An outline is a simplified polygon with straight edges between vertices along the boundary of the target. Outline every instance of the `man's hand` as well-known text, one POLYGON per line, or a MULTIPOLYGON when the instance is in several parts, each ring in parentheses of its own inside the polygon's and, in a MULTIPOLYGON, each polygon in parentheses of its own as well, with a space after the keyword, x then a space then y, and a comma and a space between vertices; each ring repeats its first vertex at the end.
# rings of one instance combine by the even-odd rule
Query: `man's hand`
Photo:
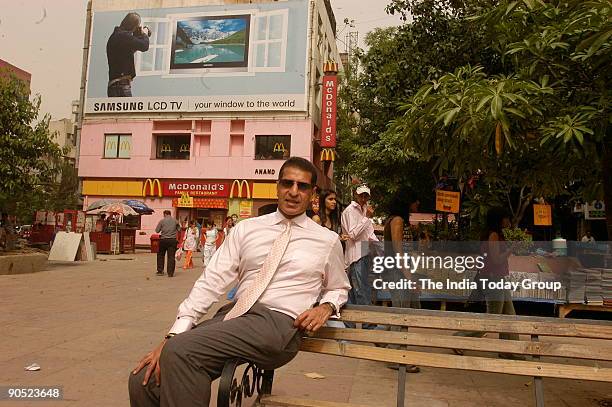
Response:
POLYGON ((162 350, 164 346, 168 339, 164 339, 155 349, 147 354, 139 363, 132 373, 135 375, 144 367, 148 365, 148 367, 145 373, 144 380, 142 384, 143 386, 147 385, 153 372, 155 375, 155 380, 158 387, 160 384, 160 368, 159 361, 162 350))
POLYGON ((366 215, 368 218, 372 218, 374 213, 374 209, 369 205, 367 205, 366 210, 366 215))
POLYGON ((302 330, 309 332, 315 332, 324 325, 329 318, 332 314, 332 308, 328 303, 324 303, 306 311, 297 317, 294 323, 294 326, 302 330))

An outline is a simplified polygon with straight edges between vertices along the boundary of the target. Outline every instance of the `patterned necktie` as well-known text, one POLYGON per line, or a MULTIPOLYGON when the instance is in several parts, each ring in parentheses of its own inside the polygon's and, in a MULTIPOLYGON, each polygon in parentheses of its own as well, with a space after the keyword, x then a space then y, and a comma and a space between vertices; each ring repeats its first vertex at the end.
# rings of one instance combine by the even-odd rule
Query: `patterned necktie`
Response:
POLYGON ((288 222, 286 227, 276 239, 273 244, 259 272, 251 283, 241 295, 236 302, 235 306, 228 312, 224 318, 225 321, 238 317, 250 310, 263 293, 269 284, 276 271, 288 244, 290 238, 291 228, 291 222, 288 222))

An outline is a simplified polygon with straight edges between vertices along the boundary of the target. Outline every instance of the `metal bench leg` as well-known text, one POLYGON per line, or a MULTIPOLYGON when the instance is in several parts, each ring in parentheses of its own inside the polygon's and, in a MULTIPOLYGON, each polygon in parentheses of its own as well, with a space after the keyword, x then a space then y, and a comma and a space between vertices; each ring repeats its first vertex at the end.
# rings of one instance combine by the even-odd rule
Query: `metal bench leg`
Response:
POLYGON ((272 390, 273 381, 274 375, 274 370, 265 370, 263 373, 260 395, 270 395, 272 390))
MULTIPOLYGON (((536 403, 536 407, 544 407, 544 396, 543 381, 542 377, 534 376, 533 381, 534 379, 534 387, 536 403)), ((531 335, 531 340, 537 343, 538 339, 538 335, 531 335)), ((535 355, 531 357, 535 360, 539 360, 540 356, 535 355)))
POLYGON ((259 402, 260 395, 271 393, 273 374, 274 371, 262 370, 252 362, 248 362, 238 359, 227 360, 224 366, 220 379, 218 391, 217 403, 217 407, 238 407, 242 405, 243 399, 249 398, 257 394, 256 402, 259 402), (237 368, 244 363, 248 363, 246 368, 240 378, 235 377, 237 368))

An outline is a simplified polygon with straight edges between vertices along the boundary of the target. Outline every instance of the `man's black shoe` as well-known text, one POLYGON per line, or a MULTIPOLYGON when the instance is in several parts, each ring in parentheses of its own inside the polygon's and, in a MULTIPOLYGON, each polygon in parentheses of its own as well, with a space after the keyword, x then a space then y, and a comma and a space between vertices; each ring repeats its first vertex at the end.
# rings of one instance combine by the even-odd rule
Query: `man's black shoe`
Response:
POLYGON ((158 276, 163 276, 165 273, 163 271, 161 272, 158 271, 156 274, 158 276))

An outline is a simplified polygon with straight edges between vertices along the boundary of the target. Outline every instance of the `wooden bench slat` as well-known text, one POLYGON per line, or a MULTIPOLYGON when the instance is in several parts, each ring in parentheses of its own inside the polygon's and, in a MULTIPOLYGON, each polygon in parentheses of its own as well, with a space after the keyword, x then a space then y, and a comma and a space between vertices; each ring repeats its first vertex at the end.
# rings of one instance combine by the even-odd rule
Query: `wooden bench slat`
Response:
POLYGON ((488 338, 476 338, 426 333, 416 333, 358 329, 328 328, 322 328, 316 333, 315 338, 356 341, 354 342, 384 343, 400 345, 418 346, 449 349, 458 349, 478 351, 508 353, 543 356, 575 358, 594 360, 612 361, 612 346, 600 345, 589 348, 583 345, 562 343, 505 340, 488 338))
POLYGON ((612 324, 602 322, 602 324, 584 324, 561 320, 555 323, 549 322, 541 322, 536 319, 532 321, 518 320, 512 320, 511 317, 503 319, 486 319, 487 314, 468 314, 464 316, 457 316, 443 315, 436 316, 430 315, 421 315, 409 313, 394 313, 370 311, 362 311, 351 309, 344 309, 341 315, 343 321, 352 322, 364 322, 378 324, 451 330, 499 332, 547 336, 574 337, 601 339, 612 339, 612 324))
POLYGON ((304 351, 342 356, 368 360, 396 363, 414 364, 420 366, 510 374, 517 375, 572 379, 608 382, 612 382, 612 368, 607 368, 526 361, 507 360, 470 356, 462 356, 403 350, 397 350, 337 342, 333 340, 315 339, 305 338, 302 343, 300 349, 304 351))
POLYGON ((284 396, 266 395, 261 398, 260 404, 266 406, 282 406, 305 407, 372 407, 370 406, 360 405, 347 403, 315 400, 310 400, 298 398, 284 396))

